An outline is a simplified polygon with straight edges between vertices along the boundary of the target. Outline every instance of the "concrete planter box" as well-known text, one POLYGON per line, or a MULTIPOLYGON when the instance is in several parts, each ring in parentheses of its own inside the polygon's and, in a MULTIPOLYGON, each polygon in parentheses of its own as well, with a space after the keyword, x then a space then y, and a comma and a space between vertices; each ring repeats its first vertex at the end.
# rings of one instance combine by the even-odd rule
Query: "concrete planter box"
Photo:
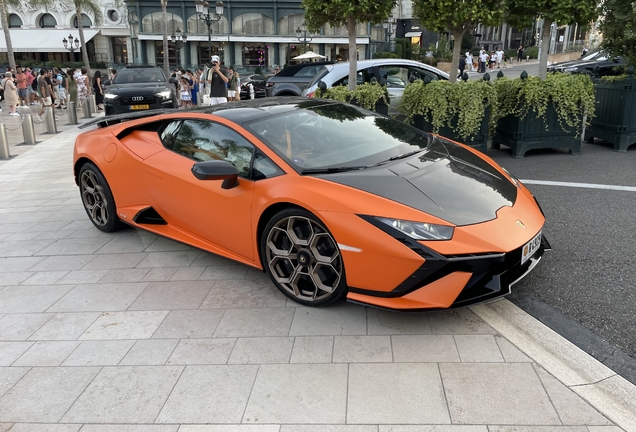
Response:
POLYGON ((585 139, 591 143, 595 137, 612 143, 615 151, 624 152, 632 145, 636 144, 636 83, 633 73, 625 80, 610 82, 599 79, 594 79, 596 106, 596 117, 591 120, 591 124, 586 128, 585 139))

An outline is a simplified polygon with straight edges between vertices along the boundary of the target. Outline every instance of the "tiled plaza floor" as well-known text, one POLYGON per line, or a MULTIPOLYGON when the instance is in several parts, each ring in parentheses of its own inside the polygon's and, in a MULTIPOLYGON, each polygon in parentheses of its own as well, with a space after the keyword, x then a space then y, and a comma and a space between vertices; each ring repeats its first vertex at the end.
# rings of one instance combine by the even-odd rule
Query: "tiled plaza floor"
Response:
POLYGON ((468 309, 425 313, 401 314, 350 304, 318 309, 298 306, 284 297, 261 272, 202 251, 131 228, 109 235, 95 229, 85 214, 71 171, 72 144, 78 132, 71 128, 0 166, 0 432, 91 432, 617 432, 621 429, 468 309))

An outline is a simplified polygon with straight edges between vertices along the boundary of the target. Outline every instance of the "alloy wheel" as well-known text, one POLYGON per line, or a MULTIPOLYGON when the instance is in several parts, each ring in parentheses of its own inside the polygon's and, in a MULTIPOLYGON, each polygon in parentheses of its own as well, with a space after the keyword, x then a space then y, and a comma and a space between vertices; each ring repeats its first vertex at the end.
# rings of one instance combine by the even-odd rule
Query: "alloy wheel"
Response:
POLYGON ((82 172, 80 179, 81 195, 85 207, 94 224, 100 227, 107 226, 109 219, 109 212, 108 203, 104 192, 104 188, 94 172, 91 170, 86 170, 82 172))
POLYGON ((266 241, 266 258, 270 273, 280 287, 295 298, 307 302, 318 302, 327 298, 334 294, 343 277, 343 268, 341 255, 333 238, 321 224, 307 217, 301 216, 289 216, 283 218, 273 225, 268 233, 266 241))

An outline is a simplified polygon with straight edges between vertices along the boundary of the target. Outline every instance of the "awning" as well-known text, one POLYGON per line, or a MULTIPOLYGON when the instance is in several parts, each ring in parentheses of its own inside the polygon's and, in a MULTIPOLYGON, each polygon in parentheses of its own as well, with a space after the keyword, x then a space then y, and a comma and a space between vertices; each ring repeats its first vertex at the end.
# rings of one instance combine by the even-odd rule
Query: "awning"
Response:
MULTIPOLYGON (((79 40, 79 34, 77 29, 10 29, 11 40, 14 52, 70 52, 64 46, 62 41, 70 35, 79 40)), ((93 38, 101 30, 84 28, 83 30, 86 43, 93 38)), ((0 52, 7 52, 5 37, 4 32, 0 32, 0 52)))
POLYGON ((423 34, 422 33, 421 31, 417 32, 407 32, 404 37, 408 38, 415 37, 419 37, 423 34))

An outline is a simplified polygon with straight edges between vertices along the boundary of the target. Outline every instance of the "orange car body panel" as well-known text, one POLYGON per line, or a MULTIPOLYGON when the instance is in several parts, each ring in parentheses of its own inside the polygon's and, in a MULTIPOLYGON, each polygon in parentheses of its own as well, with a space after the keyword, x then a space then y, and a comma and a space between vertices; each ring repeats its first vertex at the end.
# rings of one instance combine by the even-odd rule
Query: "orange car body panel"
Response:
MULTIPOLYGON (((116 137, 123 131, 139 124, 147 123, 147 119, 132 120, 105 128, 88 131, 77 138, 74 154, 74 163, 84 158, 93 161, 104 174, 116 199, 117 213, 126 223, 261 269, 257 228, 262 214, 273 205, 285 203, 302 207, 316 215, 328 228, 340 246, 348 285, 361 289, 387 293, 404 281, 425 262, 423 258, 400 242, 363 219, 359 215, 387 217, 419 222, 448 225, 446 221, 386 198, 316 177, 300 175, 255 136, 242 127, 222 117, 198 112, 177 112, 157 116, 153 120, 184 118, 199 118, 227 125, 253 143, 286 173, 280 176, 257 181, 239 179, 239 186, 222 190, 220 181, 200 181, 189 172, 195 161, 178 155, 164 147, 156 132, 133 131, 119 141, 116 137), (133 221, 135 214, 148 207, 153 207, 167 221, 168 225, 139 225, 133 221)), ((425 241, 420 243, 443 255, 507 252, 519 247, 534 237, 544 224, 545 220, 529 191, 522 186, 518 191, 514 206, 500 208, 495 219, 474 225, 456 227, 452 241, 425 241), (519 228, 516 220, 521 220, 526 229, 519 228)), ((395 309, 444 308, 451 305, 470 278, 470 273, 457 271, 399 298, 375 297, 357 293, 348 293, 349 300, 395 309)), ((481 158, 489 158, 476 152, 481 158)))

